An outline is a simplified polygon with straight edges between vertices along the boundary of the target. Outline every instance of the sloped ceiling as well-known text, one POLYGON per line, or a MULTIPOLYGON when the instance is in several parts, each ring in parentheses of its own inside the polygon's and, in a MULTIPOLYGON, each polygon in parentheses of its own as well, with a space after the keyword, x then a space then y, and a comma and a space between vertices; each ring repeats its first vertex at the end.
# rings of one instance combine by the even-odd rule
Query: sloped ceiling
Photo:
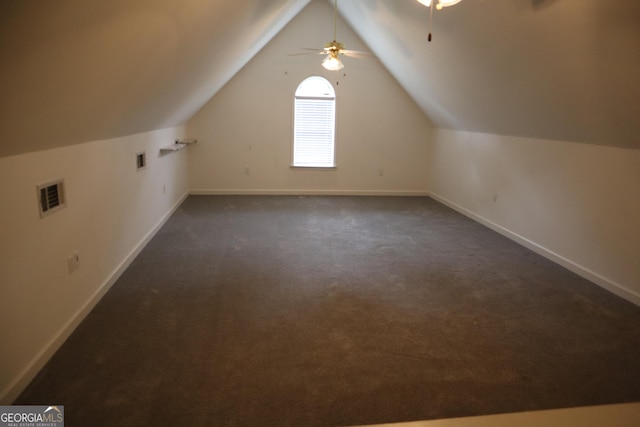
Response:
POLYGON ((636 0, 468 0, 433 14, 432 43, 428 42, 428 10, 413 0, 347 1, 338 2, 344 17, 437 126, 441 128, 628 147, 640 148, 640 3, 636 0))
MULTIPOLYGON (((414 0, 340 0, 339 13, 438 127, 489 133, 600 144, 640 149, 640 4, 637 0, 467 0, 433 15, 433 42, 427 42, 429 11, 414 0)), ((0 0, 0 157, 15 154, 119 136, 183 124, 304 7, 310 0, 99 0, 0 0)))
POLYGON ((309 0, 45 0, 0 0, 0 157, 48 148, 116 137, 183 124, 194 114, 284 26, 307 4, 309 0))

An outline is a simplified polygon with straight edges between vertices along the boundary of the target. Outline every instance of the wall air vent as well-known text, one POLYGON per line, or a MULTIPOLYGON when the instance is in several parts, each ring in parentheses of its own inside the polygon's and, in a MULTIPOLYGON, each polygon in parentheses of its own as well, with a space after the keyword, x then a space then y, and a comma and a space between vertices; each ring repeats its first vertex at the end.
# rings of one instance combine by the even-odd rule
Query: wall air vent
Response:
POLYGON ((37 188, 39 201, 40 217, 42 218, 55 212, 65 207, 66 203, 64 189, 64 179, 60 179, 46 184, 40 185, 37 188))
POLYGON ((136 153, 136 164, 137 170, 145 169, 146 165, 146 152, 138 152, 140 153, 136 153))

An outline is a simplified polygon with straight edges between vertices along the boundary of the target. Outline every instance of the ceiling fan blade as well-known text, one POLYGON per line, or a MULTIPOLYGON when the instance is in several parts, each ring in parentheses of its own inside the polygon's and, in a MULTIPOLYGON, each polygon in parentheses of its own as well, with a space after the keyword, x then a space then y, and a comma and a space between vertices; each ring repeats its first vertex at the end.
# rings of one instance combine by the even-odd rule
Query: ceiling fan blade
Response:
POLYGON ((304 55, 321 54, 325 54, 327 53, 324 49, 320 48, 302 48, 302 50, 306 51, 310 51, 308 52, 302 52, 289 54, 288 56, 299 56, 304 55))
POLYGON ((350 57, 364 57, 373 56, 373 54, 369 52, 364 51, 348 50, 342 50, 341 49, 340 54, 350 57))
POLYGON ((315 52, 311 52, 295 53, 287 55, 289 56, 294 56, 311 55, 316 55, 320 54, 323 55, 327 53, 324 51, 316 51, 315 52))

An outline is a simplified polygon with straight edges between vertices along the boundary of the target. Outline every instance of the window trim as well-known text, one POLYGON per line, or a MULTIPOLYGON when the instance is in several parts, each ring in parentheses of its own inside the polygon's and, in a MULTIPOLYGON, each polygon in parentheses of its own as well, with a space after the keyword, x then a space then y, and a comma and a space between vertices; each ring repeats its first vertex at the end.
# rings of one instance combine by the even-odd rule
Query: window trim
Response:
POLYGON ((316 75, 312 75, 303 79, 296 87, 293 98, 292 113, 293 118, 291 152, 291 160, 290 169, 300 169, 324 171, 337 169, 337 161, 336 157, 337 145, 337 117, 336 93, 335 89, 329 80, 324 77, 316 75), (296 112, 297 100, 311 100, 332 101, 332 105, 333 109, 332 114, 332 152, 331 165, 324 166, 320 165, 307 165, 295 163, 296 157, 296 120, 297 116, 296 112), (302 85, 309 79, 320 79, 325 82, 331 89, 331 94, 326 96, 296 95, 302 85))

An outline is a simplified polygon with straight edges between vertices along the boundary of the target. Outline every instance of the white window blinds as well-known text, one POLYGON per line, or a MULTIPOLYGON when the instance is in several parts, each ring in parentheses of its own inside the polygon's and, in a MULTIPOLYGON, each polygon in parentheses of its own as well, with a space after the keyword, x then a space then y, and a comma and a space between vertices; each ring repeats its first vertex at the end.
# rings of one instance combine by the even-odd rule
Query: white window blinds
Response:
POLYGON ((294 123, 293 166, 302 167, 335 167, 335 93, 330 83, 322 77, 310 77, 301 83, 296 92, 294 112, 295 116, 294 123))

